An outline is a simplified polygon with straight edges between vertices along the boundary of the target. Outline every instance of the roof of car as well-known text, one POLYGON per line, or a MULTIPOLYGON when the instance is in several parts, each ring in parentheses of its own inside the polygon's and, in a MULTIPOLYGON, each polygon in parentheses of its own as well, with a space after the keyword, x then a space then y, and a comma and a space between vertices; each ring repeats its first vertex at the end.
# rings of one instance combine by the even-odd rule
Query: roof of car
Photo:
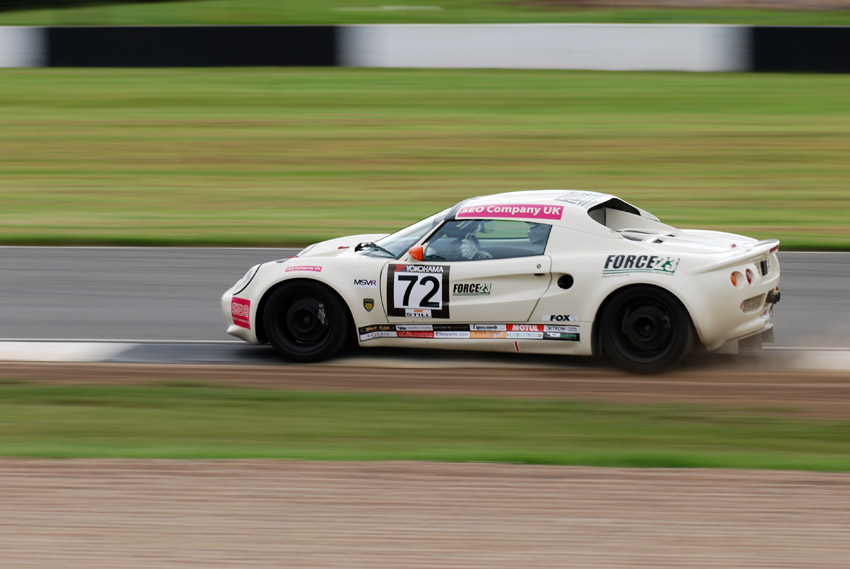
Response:
POLYGON ((487 219, 498 218, 507 218, 531 221, 537 220, 552 223, 573 218, 579 213, 584 214, 589 208, 612 199, 618 199, 611 195, 592 191, 570 190, 533 190, 501 193, 467 199, 455 206, 451 216, 458 219, 467 218, 487 219))

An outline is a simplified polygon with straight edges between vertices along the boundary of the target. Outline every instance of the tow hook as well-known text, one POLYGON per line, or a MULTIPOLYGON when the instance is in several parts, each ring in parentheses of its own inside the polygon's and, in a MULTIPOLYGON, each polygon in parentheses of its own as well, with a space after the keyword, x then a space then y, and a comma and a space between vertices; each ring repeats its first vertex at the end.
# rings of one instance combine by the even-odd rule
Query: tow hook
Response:
POLYGON ((780 293, 777 289, 773 291, 768 292, 766 299, 766 304, 777 304, 780 300, 780 293))

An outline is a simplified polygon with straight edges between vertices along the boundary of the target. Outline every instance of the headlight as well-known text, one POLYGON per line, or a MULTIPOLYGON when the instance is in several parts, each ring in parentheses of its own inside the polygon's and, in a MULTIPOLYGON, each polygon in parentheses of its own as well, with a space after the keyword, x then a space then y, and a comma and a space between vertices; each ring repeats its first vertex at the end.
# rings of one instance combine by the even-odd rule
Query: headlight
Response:
POLYGON ((249 269, 247 273, 232 287, 232 294, 235 295, 239 293, 246 288, 258 271, 261 265, 262 264, 258 264, 249 269))

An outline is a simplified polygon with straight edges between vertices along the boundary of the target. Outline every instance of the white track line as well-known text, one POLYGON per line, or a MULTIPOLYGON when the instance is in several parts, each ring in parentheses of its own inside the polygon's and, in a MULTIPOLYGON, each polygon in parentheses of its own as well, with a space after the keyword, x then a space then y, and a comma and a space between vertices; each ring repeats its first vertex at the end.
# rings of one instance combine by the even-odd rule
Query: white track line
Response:
POLYGON ((1 342, 0 347, 0 361, 53 362, 102 362, 136 346, 136 344, 124 343, 94 343, 72 342, 1 342))
MULTIPOLYGON (((146 345, 180 345, 187 346, 184 352, 191 357, 193 345, 249 345, 239 341, 137 341, 119 340, 97 341, 75 340, 39 340, 0 340, 0 362, 100 362, 107 361, 133 349, 146 345)), ((783 369, 850 371, 850 348, 782 347, 771 347, 762 352, 751 350, 742 354, 742 358, 760 357, 767 367, 775 367, 783 369)), ((353 358, 340 358, 328 361, 327 365, 374 367, 397 366, 401 361, 405 366, 416 367, 422 365, 422 361, 411 361, 407 358, 395 358, 386 356, 368 357, 365 353, 353 358)), ((515 363, 501 360, 496 364, 477 359, 467 360, 450 358, 442 361, 429 360, 429 366, 446 367, 465 367, 471 365, 478 367, 492 365, 523 368, 533 364, 518 358, 515 363)))

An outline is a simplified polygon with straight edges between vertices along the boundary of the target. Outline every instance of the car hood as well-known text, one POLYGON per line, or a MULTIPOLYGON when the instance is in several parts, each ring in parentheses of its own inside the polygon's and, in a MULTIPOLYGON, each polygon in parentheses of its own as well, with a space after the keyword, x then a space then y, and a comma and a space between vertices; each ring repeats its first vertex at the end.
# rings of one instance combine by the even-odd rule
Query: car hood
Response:
POLYGON ((314 244, 309 246, 297 254, 296 257, 333 257, 340 254, 362 242, 372 242, 387 236, 389 234, 361 234, 332 239, 314 244))

